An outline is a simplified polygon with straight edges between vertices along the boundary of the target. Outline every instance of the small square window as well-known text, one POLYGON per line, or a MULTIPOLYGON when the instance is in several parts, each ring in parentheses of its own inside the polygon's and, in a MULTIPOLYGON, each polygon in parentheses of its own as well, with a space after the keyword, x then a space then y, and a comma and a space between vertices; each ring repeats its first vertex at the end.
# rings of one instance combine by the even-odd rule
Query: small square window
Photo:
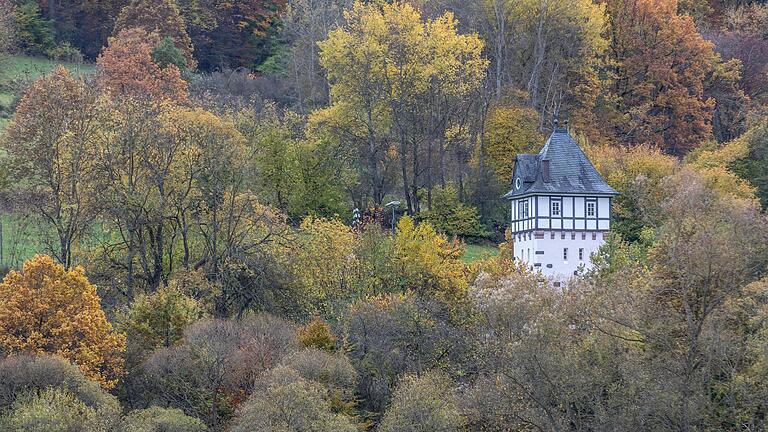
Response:
POLYGON ((575 233, 571 233, 571 240, 575 240, 576 236, 576 234, 575 233))
POLYGON ((582 233, 581 235, 581 239, 584 240, 586 239, 586 233, 582 233))
POLYGON ((555 239, 555 234, 553 231, 551 234, 551 239, 555 239))
POLYGON ((565 239, 565 234, 563 231, 561 234, 561 239, 565 239))
POLYGON ((596 240, 597 234, 598 233, 592 233, 592 240, 596 240))
POLYGON ((596 203, 592 201, 589 201, 586 203, 587 207, 587 217, 595 217, 596 209, 596 203))
POLYGON ((560 216, 561 214, 561 205, 560 201, 552 201, 551 204, 551 216, 560 216))

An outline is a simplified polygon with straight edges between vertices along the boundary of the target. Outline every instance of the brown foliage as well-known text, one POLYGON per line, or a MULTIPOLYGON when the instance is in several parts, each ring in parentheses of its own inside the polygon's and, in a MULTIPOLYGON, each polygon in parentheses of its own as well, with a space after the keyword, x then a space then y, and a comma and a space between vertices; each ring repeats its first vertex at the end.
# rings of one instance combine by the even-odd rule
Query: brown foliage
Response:
POLYGON ((117 36, 109 38, 109 45, 100 55, 96 61, 99 68, 99 82, 101 86, 115 97, 129 97, 159 101, 169 100, 179 102, 185 100, 188 95, 187 84, 181 77, 179 69, 174 65, 169 65, 163 69, 153 62, 151 54, 154 47, 160 39, 156 33, 148 33, 143 29, 135 28, 120 31, 117 36))
POLYGON ((648 144, 657 146, 672 154, 681 155, 705 140, 712 133, 712 112, 715 105, 714 100, 704 97, 705 81, 712 72, 715 59, 712 43, 707 41, 699 34, 691 17, 677 14, 677 2, 673 0, 612 0, 607 3, 612 23, 612 36, 611 50, 616 64, 614 90, 623 119, 619 121, 616 132, 620 139, 636 144, 648 144))
POLYGON ((234 409, 252 390, 256 378, 264 372, 274 367, 289 353, 299 349, 294 326, 282 319, 267 315, 256 315, 239 322, 224 320, 203 320, 192 325, 184 332, 184 338, 178 346, 157 350, 147 361, 145 366, 149 379, 150 392, 159 401, 172 407, 179 408, 204 420, 210 425, 220 424, 223 418, 231 415, 234 409))

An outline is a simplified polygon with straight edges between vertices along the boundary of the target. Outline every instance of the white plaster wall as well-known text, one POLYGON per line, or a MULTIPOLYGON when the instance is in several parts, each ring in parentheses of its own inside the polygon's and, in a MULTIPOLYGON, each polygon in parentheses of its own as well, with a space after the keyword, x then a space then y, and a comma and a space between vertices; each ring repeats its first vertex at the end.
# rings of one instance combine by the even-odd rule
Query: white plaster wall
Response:
POLYGON ((599 249, 605 241, 603 232, 560 232, 554 232, 554 238, 552 238, 552 232, 544 231, 544 238, 536 239, 534 234, 530 235, 526 234, 519 240, 515 235, 514 244, 514 252, 517 259, 526 263, 534 270, 539 270, 545 275, 565 279, 569 278, 583 265, 586 270, 592 267, 590 256, 599 249), (563 248, 568 248, 568 260, 564 259, 563 248), (584 250, 583 259, 579 260, 579 248, 584 250), (595 240, 591 239, 593 233, 595 234, 595 240), (530 250, 530 260, 528 254, 530 250))
POLYGON ((535 259, 535 239, 533 239, 533 234, 515 235, 513 244, 514 246, 514 254, 516 259, 526 263, 532 267, 535 259), (528 258, 530 255, 530 261, 528 258))

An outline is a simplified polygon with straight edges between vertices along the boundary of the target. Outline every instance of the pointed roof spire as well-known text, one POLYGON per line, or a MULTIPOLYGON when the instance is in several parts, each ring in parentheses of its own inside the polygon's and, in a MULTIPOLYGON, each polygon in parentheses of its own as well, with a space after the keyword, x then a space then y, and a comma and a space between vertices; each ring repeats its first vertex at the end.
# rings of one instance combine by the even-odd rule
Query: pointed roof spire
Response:
POLYGON ((520 178, 522 183, 504 196, 508 198, 516 196, 531 194, 580 194, 603 195, 619 195, 616 191, 604 180, 567 130, 556 126, 553 132, 539 153, 534 155, 520 154, 516 156, 515 179, 520 178))

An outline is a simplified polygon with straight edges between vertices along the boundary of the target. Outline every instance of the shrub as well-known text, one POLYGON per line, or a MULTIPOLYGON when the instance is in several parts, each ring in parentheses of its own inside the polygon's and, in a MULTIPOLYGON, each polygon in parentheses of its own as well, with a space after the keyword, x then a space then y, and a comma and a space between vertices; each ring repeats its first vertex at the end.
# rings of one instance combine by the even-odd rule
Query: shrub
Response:
POLYGON ((389 295, 354 303, 349 309, 345 323, 345 338, 350 348, 349 356, 359 376, 358 393, 366 411, 382 412, 389 401, 392 389, 401 375, 446 366, 463 358, 469 345, 465 330, 450 323, 446 309, 437 302, 424 301, 413 295, 389 295))
POLYGON ((202 317, 205 313, 195 300, 186 296, 178 289, 171 287, 162 287, 153 294, 138 296, 131 306, 122 327, 131 341, 146 349, 153 349, 161 346, 170 347, 181 339, 184 329, 202 317))
POLYGON ((285 320, 268 315, 254 315, 239 321, 212 319, 198 322, 188 327, 181 342, 175 347, 158 349, 146 362, 144 367, 147 374, 148 393, 155 402, 175 408, 202 419, 210 426, 217 426, 230 417, 236 404, 252 392, 255 380, 267 370, 274 367, 288 354, 299 348, 295 327, 285 320))
POLYGON ((281 365, 292 369, 298 373, 302 378, 319 383, 330 389, 339 389, 351 396, 357 381, 357 373, 349 360, 346 356, 337 354, 332 354, 312 348, 308 348, 294 353, 286 357, 281 363, 281 365))
POLYGON ((334 413, 330 402, 325 398, 326 390, 320 385, 304 379, 295 371, 286 367, 279 367, 263 375, 256 383, 256 390, 239 411, 230 431, 234 432, 267 431, 283 431, 354 432, 356 428, 348 417, 341 414, 334 413))
POLYGON ((393 401, 383 418, 378 430, 382 432, 401 432, 434 431, 448 432, 460 430, 465 422, 457 404, 457 399, 450 380, 440 373, 430 372, 419 377, 415 376, 405 376, 400 382, 394 394, 393 401))
POLYGON ((32 392, 24 395, 17 400, 10 411, 0 422, 4 430, 19 431, 74 432, 101 432, 107 430, 96 411, 79 400, 73 395, 65 390, 51 388, 37 392, 32 392))
POLYGON ((72 63, 83 63, 83 55, 79 50, 68 42, 64 42, 46 51, 46 55, 51 59, 61 61, 72 63))
POLYGON ((196 418, 185 415, 181 410, 156 407, 151 407, 147 409, 133 411, 127 415, 123 421, 121 432, 205 432, 207 429, 204 423, 196 418))
POLYGON ((346 356, 339 354, 331 354, 325 351, 310 348, 291 354, 282 361, 281 366, 287 367, 296 372, 304 379, 320 384, 327 390, 327 398, 335 412, 351 413, 355 405, 355 387, 357 383, 357 373, 350 361, 346 356))
POLYGON ((214 310, 216 298, 221 295, 221 287, 215 283, 208 280, 203 269, 193 270, 182 269, 174 272, 174 273, 168 284, 170 288, 178 290, 186 296, 195 300, 208 314, 212 314, 214 310))
POLYGON ((119 412, 119 405, 116 399, 100 387, 98 383, 88 380, 79 368, 58 357, 19 354, 10 356, 0 361, 0 412, 12 405, 22 394, 52 388, 59 388, 65 390, 87 406, 105 414, 119 412))
POLYGON ((299 341, 304 347, 312 347, 323 350, 329 351, 333 351, 336 345, 336 337, 332 332, 329 324, 320 318, 315 318, 307 324, 299 328, 297 333, 299 341))

